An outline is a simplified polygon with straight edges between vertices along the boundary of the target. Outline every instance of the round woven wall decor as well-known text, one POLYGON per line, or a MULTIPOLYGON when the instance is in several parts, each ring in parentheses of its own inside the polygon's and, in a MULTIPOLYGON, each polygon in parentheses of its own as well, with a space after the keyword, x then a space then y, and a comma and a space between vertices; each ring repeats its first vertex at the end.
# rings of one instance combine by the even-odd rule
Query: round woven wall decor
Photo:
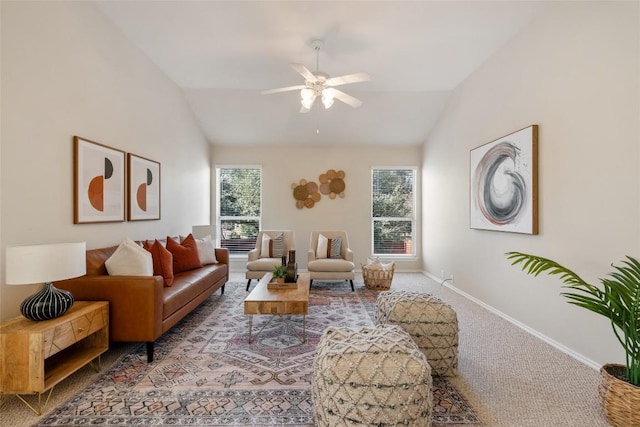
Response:
POLYGON ((330 187, 331 191, 338 194, 344 191, 346 185, 345 184, 343 180, 339 178, 335 178, 331 180, 330 187))
POLYGON ((309 195, 309 192, 306 186, 302 185, 299 185, 294 188, 293 193, 295 199, 298 200, 303 201, 307 199, 309 195))
POLYGON ((317 183, 303 179, 301 179, 298 183, 294 183, 290 186, 293 190, 293 195, 296 202, 296 207, 299 209, 305 208, 303 207, 312 208, 315 204, 315 203, 320 201, 321 195, 318 191, 319 188, 317 183))
POLYGON ((337 171, 333 169, 329 169, 326 173, 324 173, 319 176, 320 186, 320 193, 327 195, 332 199, 335 199, 336 196, 344 197, 344 191, 346 187, 344 180, 345 172, 341 170, 337 171))
POLYGON ((293 183, 291 187, 293 191, 293 196, 296 201, 296 208, 303 209, 304 207, 311 208, 322 199, 322 195, 326 195, 331 199, 335 199, 336 196, 343 197, 346 186, 344 179, 345 177, 345 172, 341 170, 337 171, 333 169, 329 169, 324 173, 320 174, 318 180, 320 184, 302 179, 297 183, 293 183))

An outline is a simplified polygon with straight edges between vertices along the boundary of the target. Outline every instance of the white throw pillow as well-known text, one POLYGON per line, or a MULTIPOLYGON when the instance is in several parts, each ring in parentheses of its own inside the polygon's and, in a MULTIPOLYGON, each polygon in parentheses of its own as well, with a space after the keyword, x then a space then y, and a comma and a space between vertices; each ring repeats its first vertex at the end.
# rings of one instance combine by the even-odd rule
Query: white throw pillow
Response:
POLYGON ((109 275, 134 276, 153 276, 153 263, 151 253, 143 248, 127 237, 119 246, 113 254, 104 262, 109 275))
POLYGON ((199 256, 200 261, 202 265, 214 264, 218 263, 215 254, 214 244, 210 235, 200 239, 195 239, 199 256))
POLYGON ((321 234, 319 234, 318 238, 318 242, 316 252, 316 259, 327 258, 327 254, 328 238, 321 234))
POLYGON ((270 244, 271 238, 268 234, 264 233, 262 237, 261 248, 260 257, 263 258, 270 258, 270 244))

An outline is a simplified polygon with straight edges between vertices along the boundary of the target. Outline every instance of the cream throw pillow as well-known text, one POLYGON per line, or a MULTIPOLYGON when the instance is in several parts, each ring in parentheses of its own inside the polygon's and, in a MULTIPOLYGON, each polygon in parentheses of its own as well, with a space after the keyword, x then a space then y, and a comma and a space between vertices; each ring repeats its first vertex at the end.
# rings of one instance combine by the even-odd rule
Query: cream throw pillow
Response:
POLYGON ((316 252, 316 259, 321 259, 327 258, 327 254, 328 238, 321 234, 319 234, 318 238, 318 242, 316 252))
POLYGON ((127 237, 119 246, 113 254, 104 262, 109 275, 132 276, 153 276, 153 263, 151 253, 143 248, 127 237))
POLYGON ((262 237, 261 248, 260 257, 263 258, 270 258, 270 244, 271 238, 268 234, 264 233, 262 237))

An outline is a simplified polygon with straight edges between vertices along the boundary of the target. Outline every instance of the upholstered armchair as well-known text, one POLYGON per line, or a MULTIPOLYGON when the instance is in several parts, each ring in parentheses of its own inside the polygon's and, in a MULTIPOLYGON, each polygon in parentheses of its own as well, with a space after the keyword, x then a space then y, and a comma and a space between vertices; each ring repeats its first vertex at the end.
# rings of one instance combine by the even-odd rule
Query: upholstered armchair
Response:
POLYGON ((246 266, 247 292, 252 279, 260 279, 268 272, 272 272, 274 266, 282 264, 282 256, 288 256, 289 250, 295 250, 295 237, 293 231, 285 230, 264 230, 259 232, 256 242, 256 247, 248 252, 248 260, 246 266))
POLYGON ((353 258, 353 253, 349 247, 348 237, 346 232, 342 231, 313 231, 311 234, 307 268, 310 274, 311 284, 314 279, 329 280, 346 280, 350 281, 352 291, 354 291, 353 279, 355 278, 353 258))

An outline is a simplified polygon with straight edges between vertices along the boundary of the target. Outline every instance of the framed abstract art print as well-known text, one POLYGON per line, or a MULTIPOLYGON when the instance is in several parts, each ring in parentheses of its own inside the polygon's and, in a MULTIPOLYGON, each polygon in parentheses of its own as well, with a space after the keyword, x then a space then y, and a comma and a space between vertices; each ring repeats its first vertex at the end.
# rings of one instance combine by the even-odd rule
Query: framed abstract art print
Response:
POLYGON ((538 235, 538 206, 537 163, 538 125, 532 125, 471 150, 470 155, 470 228, 538 235))
POLYGON ((160 163, 129 153, 128 154, 128 191, 129 195, 128 212, 128 221, 147 220, 160 220, 160 163))
POLYGON ((74 224, 125 221, 125 152, 74 135, 74 224))

